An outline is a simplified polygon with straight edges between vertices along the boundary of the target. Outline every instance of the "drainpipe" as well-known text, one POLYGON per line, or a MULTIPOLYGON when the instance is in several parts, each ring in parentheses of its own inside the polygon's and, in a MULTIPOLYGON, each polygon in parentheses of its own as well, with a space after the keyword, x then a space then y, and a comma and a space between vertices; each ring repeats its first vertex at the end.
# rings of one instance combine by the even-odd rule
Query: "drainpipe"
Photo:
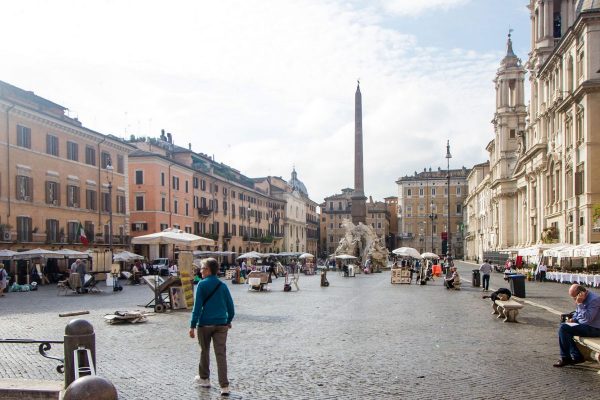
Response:
POLYGON ((171 162, 168 167, 168 182, 167 182, 169 190, 168 189, 168 194, 169 214, 169 228, 173 227, 172 226, 172 216, 171 195, 171 190, 172 181, 171 172, 171 168, 173 164, 171 162))
MULTIPOLYGON (((101 168, 100 145, 107 140, 105 136, 97 145, 97 158, 98 172, 97 195, 98 217, 98 226, 100 227, 102 226, 101 213, 102 208, 101 205, 101 198, 102 194, 101 190, 102 186, 101 181, 101 168)), ((101 232, 103 235, 103 227, 101 232)))
POLYGON ((7 150, 7 154, 6 161, 7 159, 7 164, 8 188, 8 208, 7 219, 6 223, 9 224, 9 219, 11 215, 11 199, 10 166, 10 148, 9 117, 9 113, 15 106, 14 102, 6 111, 6 136, 7 150))

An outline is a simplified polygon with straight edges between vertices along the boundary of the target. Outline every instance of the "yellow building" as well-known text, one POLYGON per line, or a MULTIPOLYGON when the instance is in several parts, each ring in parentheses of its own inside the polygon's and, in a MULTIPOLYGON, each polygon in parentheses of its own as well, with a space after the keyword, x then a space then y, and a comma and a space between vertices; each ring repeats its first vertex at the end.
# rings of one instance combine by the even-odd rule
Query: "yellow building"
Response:
POLYGON ((83 126, 77 118, 71 118, 66 108, 34 94, 0 81, 0 247, 14 250, 41 247, 52 249, 60 247, 82 248, 78 231, 79 223, 83 226, 91 246, 107 247, 111 241, 117 247, 129 246, 128 205, 128 153, 135 149, 118 138, 96 132, 83 126), (112 238, 109 218, 112 209, 112 238))

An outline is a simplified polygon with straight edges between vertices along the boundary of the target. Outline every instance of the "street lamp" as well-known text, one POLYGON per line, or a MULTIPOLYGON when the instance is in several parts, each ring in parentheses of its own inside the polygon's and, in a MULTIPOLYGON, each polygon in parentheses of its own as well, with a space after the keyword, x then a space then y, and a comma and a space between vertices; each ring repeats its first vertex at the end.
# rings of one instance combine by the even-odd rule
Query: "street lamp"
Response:
POLYGON ((112 183, 114 171, 110 161, 109 162, 106 167, 107 174, 108 188, 108 200, 109 222, 109 248, 112 253, 113 247, 113 227, 112 204, 112 183))
POLYGON ((437 218, 437 213, 436 215, 433 211, 434 204, 431 200, 430 207, 430 214, 427 216, 430 218, 431 222, 431 251, 433 254, 434 250, 434 224, 433 226, 434 220, 438 219, 437 218))
POLYGON ((447 160, 447 218, 447 257, 451 257, 451 236, 450 232, 451 228, 450 221, 450 175, 449 162, 452 157, 450 150, 449 139, 447 142, 447 153, 445 157, 447 160))

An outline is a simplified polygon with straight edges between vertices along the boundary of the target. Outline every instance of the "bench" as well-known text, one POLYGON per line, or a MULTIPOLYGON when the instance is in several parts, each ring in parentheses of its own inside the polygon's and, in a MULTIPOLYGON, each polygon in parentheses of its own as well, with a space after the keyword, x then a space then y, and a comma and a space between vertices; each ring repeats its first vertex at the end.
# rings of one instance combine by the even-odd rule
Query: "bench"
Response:
POLYGON ((494 310, 492 314, 496 314, 499 316, 496 318, 504 318, 504 322, 518 322, 516 319, 520 309, 524 308, 524 305, 514 300, 510 299, 505 301, 499 300, 495 300, 492 305, 493 309, 494 310))
MULTIPOLYGON (((591 361, 595 361, 600 363, 600 337, 588 337, 574 336, 573 338, 578 348, 586 360, 591 361)), ((600 370, 598 373, 600 374, 600 370)))

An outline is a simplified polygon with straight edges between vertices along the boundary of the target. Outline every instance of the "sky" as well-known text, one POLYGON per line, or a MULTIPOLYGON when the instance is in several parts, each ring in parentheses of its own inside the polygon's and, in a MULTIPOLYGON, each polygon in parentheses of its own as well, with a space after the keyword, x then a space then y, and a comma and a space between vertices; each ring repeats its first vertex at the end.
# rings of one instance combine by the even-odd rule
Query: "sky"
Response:
POLYGON ((320 201, 354 184, 354 96, 358 79, 362 91, 365 194, 376 200, 397 195, 397 178, 428 168, 446 168, 446 142, 450 139, 451 153, 450 168, 470 167, 487 159, 486 144, 493 138, 494 90, 493 79, 504 55, 509 27, 512 31, 514 52, 525 62, 530 48, 530 26, 526 0, 281 0, 158 1, 146 0, 44 1, 22 0, 2 3, 0 79, 62 105, 90 129, 120 137, 141 136, 159 137, 161 128, 172 133, 175 144, 206 154, 250 177, 279 176, 289 180, 294 166, 314 202, 320 201))

